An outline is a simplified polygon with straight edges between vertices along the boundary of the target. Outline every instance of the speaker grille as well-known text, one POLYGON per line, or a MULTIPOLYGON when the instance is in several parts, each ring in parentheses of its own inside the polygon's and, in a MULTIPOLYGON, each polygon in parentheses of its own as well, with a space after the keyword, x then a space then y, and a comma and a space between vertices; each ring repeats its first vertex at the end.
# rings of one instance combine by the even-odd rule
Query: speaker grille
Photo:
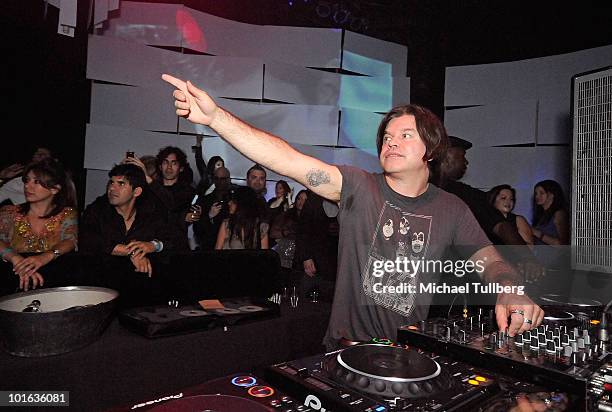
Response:
POLYGON ((573 164, 572 175, 573 186, 572 199, 572 268, 580 270, 591 270, 612 273, 612 67, 595 72, 574 76, 573 81, 573 151, 572 160, 573 164))

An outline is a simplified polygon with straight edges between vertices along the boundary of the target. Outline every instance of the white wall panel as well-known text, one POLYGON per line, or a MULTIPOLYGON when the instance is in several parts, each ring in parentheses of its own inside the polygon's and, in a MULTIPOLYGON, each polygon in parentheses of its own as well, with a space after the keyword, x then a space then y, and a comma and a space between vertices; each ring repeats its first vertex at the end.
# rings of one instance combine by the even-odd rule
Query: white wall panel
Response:
POLYGON ((166 90, 165 84, 161 79, 161 73, 168 73, 190 80, 195 84, 208 90, 211 95, 260 99, 262 95, 263 75, 263 64, 261 60, 249 58, 188 55, 106 37, 98 36, 90 36, 88 49, 87 78, 122 84, 136 85, 166 90))
POLYGON ((517 102, 527 99, 537 98, 538 68, 537 59, 533 59, 514 62, 466 66, 446 67, 445 100, 445 106, 459 106, 491 104, 505 102, 510 103, 517 102))
MULTIPOLYGON (((315 106, 284 104, 268 104, 245 102, 223 99, 217 101, 220 105, 242 119, 259 128, 285 138, 288 142, 317 145, 337 145, 339 110, 334 106, 315 106)), ((209 135, 216 135, 210 129, 199 127, 184 119, 180 119, 179 130, 186 133, 201 133, 209 135)))
POLYGON ((537 115, 537 102, 533 100, 525 100, 517 104, 496 104, 449 110, 445 111, 445 126, 449 134, 458 136, 470 141, 475 146, 489 146, 519 144, 535 143, 537 115))
POLYGON ((161 84, 161 74, 167 72, 172 73, 176 64, 180 66, 181 54, 130 42, 110 37, 96 36, 89 36, 86 78, 124 84, 146 86, 150 85, 161 84))
POLYGON ((141 87, 92 83, 90 123, 138 129, 173 132, 177 131, 177 118, 172 100, 171 93, 167 90, 159 88, 152 89, 141 87))
POLYGON ((392 77, 379 76, 373 77, 346 75, 342 77, 340 103, 340 107, 344 107, 372 111, 387 112, 392 106, 393 96, 393 81, 392 77))
POLYGON ((359 73, 375 76, 391 76, 404 77, 407 73, 407 55, 408 51, 406 46, 389 42, 348 31, 345 31, 343 50, 343 55, 342 68, 359 73))
POLYGON ((86 130, 84 168, 91 169, 111 170, 114 165, 119 163, 125 156, 125 152, 129 150, 134 151, 137 157, 148 155, 156 155, 161 148, 170 145, 179 147, 186 153, 190 164, 196 175, 195 160, 191 148, 195 143, 195 137, 175 134, 149 132, 141 130, 103 125, 88 124, 86 130))
POLYGON ((267 60, 274 60, 307 67, 340 68, 340 60, 342 45, 342 29, 294 27, 282 26, 263 26, 257 33, 259 38, 256 56, 260 56, 267 60))
POLYGON ((183 55, 176 53, 176 62, 172 64, 169 72, 177 77, 190 81, 213 96, 218 96, 238 98, 261 99, 263 94, 263 62, 257 59, 241 57, 209 56, 193 55, 183 55))
MULTIPOLYGON (((108 181, 108 170, 87 169, 86 182, 85 204, 83 205, 85 207, 95 200, 99 196, 104 194, 106 189, 106 185, 108 181)), ((79 209, 84 210, 83 206, 79 209)))
POLYGON ((160 46, 168 46, 181 47, 182 34, 177 22, 184 19, 185 9, 183 5, 175 4, 163 4, 122 1, 120 7, 120 11, 113 13, 104 29, 95 30, 97 34, 119 38, 132 42, 160 46))
POLYGON ((238 22, 211 15, 197 10, 186 8, 189 14, 193 19, 195 26, 202 31, 203 40, 198 49, 198 44, 189 46, 195 50, 216 55, 237 56, 257 56, 257 53, 253 53, 253 50, 257 50, 261 47, 258 43, 261 37, 259 33, 261 30, 262 26, 238 22))
POLYGON ((410 90, 411 81, 410 77, 392 77, 393 84, 392 107, 405 104, 409 104, 411 101, 410 95, 411 89, 410 90))
POLYGON ((293 103, 315 105, 337 105, 339 100, 341 75, 334 73, 311 69, 295 65, 276 62, 266 62, 265 68, 264 97, 269 99, 293 103))
POLYGON ((339 137, 338 145, 342 146, 355 147, 375 156, 377 155, 376 142, 376 137, 378 126, 383 117, 383 115, 366 111, 346 108, 342 108, 339 137))

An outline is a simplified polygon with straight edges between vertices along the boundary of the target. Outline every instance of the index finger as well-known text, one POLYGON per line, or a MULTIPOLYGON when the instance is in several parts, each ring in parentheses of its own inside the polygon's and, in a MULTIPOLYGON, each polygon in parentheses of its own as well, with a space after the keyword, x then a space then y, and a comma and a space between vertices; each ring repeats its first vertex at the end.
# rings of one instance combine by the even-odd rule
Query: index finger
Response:
POLYGON ((187 87, 186 82, 182 80, 168 74, 162 74, 162 80, 163 80, 181 90, 186 90, 187 87))

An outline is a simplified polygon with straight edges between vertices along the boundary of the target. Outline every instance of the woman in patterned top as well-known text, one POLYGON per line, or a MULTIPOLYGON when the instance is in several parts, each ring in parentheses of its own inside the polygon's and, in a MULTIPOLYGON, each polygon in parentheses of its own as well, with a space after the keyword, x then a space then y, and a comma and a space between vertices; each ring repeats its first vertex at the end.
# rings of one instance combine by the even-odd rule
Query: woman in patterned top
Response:
POLYGON ((22 204, 6 206, 0 209, 0 255, 4 261, 12 264, 14 273, 19 277, 19 289, 29 290, 30 284, 33 289, 44 284, 44 280, 38 270, 60 256, 77 249, 77 230, 78 215, 76 209, 76 195, 74 185, 61 164, 56 160, 51 158, 27 165, 23 175, 24 191, 26 202, 22 204))

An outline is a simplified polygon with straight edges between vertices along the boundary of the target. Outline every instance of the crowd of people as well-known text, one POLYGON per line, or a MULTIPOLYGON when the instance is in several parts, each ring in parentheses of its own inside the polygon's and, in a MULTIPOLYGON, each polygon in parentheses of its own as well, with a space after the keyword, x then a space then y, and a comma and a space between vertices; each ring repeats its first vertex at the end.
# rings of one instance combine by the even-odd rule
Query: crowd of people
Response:
MULTIPOLYGON (((270 238, 270 229, 292 221, 291 234, 294 252, 296 236, 303 240, 302 229, 317 225, 317 235, 332 239, 328 228, 333 220, 304 222, 300 217, 307 191, 301 192, 294 207, 290 186, 282 180, 276 184, 276 194, 269 201, 265 200, 267 177, 266 169, 256 164, 246 174, 246 186, 232 184, 230 174, 221 156, 211 156, 207 163, 202 156, 201 141, 199 137, 194 148, 197 169, 201 177, 196 185, 186 155, 180 148, 171 146, 161 148, 156 156, 149 155, 138 157, 129 152, 110 172, 105 192, 79 212, 77 205, 77 195, 70 175, 48 148, 39 147, 26 166, 12 164, 0 171, 1 192, 4 205, 0 210, 0 251, 3 261, 0 293, 5 294, 42 287, 52 272, 44 267, 67 254, 114 257, 110 264, 114 271, 139 273, 153 278, 158 264, 174 254, 189 253, 219 249, 277 249, 283 257, 283 266, 290 269, 292 282, 299 282, 299 274, 309 277, 325 275, 333 280, 335 269, 328 268, 329 256, 335 253, 332 240, 318 264, 311 255, 310 248, 320 249, 321 239, 312 238, 300 243, 298 256, 309 256, 301 261, 292 253, 288 262, 281 238, 270 238)), ((103 264, 109 268, 109 260, 103 264)))

